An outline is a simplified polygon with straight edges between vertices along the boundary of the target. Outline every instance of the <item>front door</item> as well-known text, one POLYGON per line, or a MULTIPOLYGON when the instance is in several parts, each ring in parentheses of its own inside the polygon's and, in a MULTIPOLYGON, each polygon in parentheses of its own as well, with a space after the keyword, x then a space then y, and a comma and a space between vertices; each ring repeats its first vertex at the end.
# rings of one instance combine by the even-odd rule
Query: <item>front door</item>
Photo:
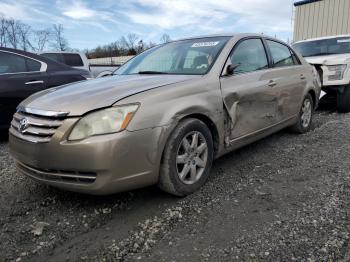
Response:
POLYGON ((230 139, 232 140, 261 131, 273 125, 277 124, 278 90, 277 85, 271 77, 267 55, 263 42, 260 38, 252 38, 243 40, 236 45, 228 60, 228 64, 231 63, 235 68, 233 76, 221 76, 221 84, 222 94, 224 103, 231 120, 230 129, 230 139))

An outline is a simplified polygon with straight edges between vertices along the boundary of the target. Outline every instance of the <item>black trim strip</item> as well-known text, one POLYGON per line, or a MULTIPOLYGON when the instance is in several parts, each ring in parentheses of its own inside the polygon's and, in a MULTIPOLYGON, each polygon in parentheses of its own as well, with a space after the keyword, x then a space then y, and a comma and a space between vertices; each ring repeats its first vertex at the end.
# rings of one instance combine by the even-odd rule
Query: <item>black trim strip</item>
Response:
POLYGON ((295 7, 303 5, 312 3, 321 1, 323 0, 304 0, 296 2, 294 4, 295 7))

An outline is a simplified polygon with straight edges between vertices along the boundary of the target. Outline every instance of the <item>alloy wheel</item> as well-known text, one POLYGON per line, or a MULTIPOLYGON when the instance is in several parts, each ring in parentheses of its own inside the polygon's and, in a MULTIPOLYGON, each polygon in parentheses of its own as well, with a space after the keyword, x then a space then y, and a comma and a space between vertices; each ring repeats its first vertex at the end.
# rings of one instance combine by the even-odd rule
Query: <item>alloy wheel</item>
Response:
POLYGON ((205 138, 201 133, 197 131, 193 131, 184 136, 177 151, 176 162, 177 173, 179 178, 183 183, 188 185, 196 183, 202 176, 205 170, 207 164, 208 158, 208 149, 207 142, 205 138))
POLYGON ((305 99, 305 100, 302 107, 301 118, 301 123, 303 127, 304 128, 308 128, 309 124, 310 125, 312 117, 312 104, 310 100, 309 99, 305 99))

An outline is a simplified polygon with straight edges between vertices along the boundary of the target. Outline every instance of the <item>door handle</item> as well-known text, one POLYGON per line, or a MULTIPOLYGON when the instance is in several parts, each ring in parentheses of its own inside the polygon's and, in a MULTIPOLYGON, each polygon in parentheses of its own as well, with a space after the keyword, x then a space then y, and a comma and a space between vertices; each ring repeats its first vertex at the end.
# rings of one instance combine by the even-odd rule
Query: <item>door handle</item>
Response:
POLYGON ((38 84, 42 84, 45 82, 41 80, 37 80, 39 81, 30 81, 25 83, 25 85, 31 85, 38 84))
POLYGON ((271 80, 270 80, 268 84, 269 87, 273 87, 277 85, 277 83, 275 81, 271 80))
POLYGON ((302 74, 301 73, 300 78, 301 80, 305 80, 307 78, 302 74))

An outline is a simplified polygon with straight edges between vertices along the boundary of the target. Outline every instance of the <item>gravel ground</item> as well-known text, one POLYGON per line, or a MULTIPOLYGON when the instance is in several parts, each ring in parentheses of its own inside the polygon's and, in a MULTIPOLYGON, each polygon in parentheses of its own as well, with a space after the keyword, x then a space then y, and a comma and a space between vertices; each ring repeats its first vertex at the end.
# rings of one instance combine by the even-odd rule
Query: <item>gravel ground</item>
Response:
POLYGON ((323 110, 315 116, 313 130, 306 135, 297 135, 283 131, 219 159, 215 161, 210 180, 200 191, 183 199, 175 198, 164 193, 153 187, 105 197, 89 196, 62 191, 36 183, 16 173, 13 161, 9 155, 7 141, 0 142, 0 261, 139 261, 293 261, 350 261, 350 138, 350 114, 338 114, 323 110))

